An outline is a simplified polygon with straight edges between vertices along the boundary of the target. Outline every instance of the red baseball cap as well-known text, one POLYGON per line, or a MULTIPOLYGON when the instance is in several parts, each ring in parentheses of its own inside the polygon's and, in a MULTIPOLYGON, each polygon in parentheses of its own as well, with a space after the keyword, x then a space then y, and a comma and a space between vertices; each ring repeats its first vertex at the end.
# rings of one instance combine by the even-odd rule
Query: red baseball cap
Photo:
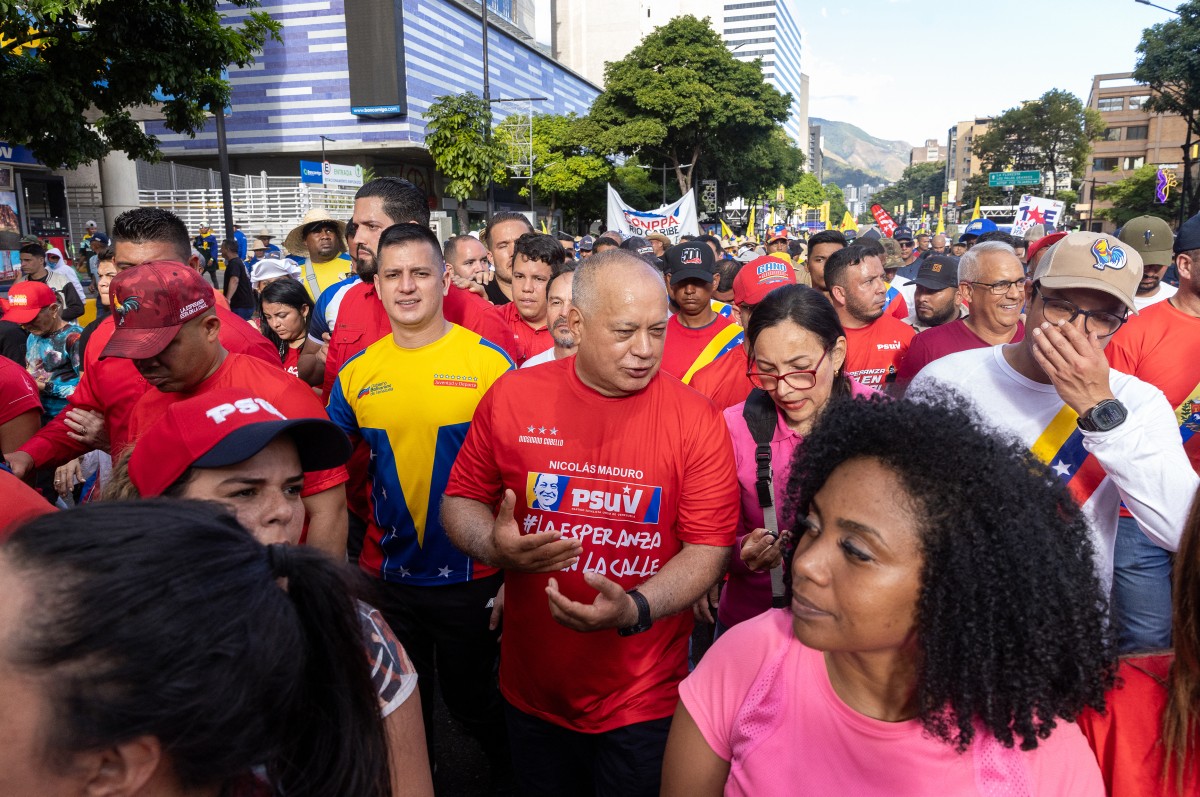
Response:
POLYGON ((769 292, 782 285, 793 284, 797 282, 794 269, 791 264, 776 256, 763 256, 746 263, 739 271, 733 282, 734 304, 758 305, 769 292))
POLYGON ((352 448, 345 434, 330 421, 319 418, 290 419, 263 398, 255 396, 253 389, 223 388, 204 393, 172 405, 137 440, 128 463, 129 478, 143 497, 160 496, 191 467, 214 468, 237 464, 253 457, 281 434, 288 434, 296 445, 304 472, 332 469, 349 460, 352 448))
POLYGON ((1066 237, 1067 232, 1058 232, 1041 237, 1029 245, 1026 252, 1026 263, 1031 263, 1036 253, 1051 246, 1066 237))
POLYGON ((19 325, 32 322, 42 309, 58 302, 56 292, 45 283, 29 280, 14 284, 9 290, 7 301, 3 302, 3 319, 19 325))
POLYGON ((121 272, 111 281, 110 290, 111 307, 116 329, 99 357, 148 358, 157 355, 168 345, 185 323, 214 307, 216 300, 212 287, 197 271, 181 263, 172 261, 153 261, 121 272))

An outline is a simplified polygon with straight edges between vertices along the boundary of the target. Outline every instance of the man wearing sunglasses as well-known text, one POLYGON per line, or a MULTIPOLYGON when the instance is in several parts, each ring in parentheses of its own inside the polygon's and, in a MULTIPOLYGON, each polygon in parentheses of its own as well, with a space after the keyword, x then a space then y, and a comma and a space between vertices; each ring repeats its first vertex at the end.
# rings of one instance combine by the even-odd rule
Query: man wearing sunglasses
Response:
POLYGON ((1146 536, 1160 547, 1175 551, 1193 497, 1200 480, 1185 454, 1174 412, 1161 391, 1139 379, 1110 369, 1103 350, 1136 307, 1134 297, 1143 273, 1141 255, 1111 235, 1077 231, 1053 245, 1039 263, 1024 291, 1028 333, 1021 342, 955 353, 927 365, 910 385, 909 396, 943 393, 948 386, 973 400, 983 421, 1020 439, 1074 497, 1091 529, 1098 570, 1107 586, 1112 577, 1119 508, 1123 502, 1146 536))

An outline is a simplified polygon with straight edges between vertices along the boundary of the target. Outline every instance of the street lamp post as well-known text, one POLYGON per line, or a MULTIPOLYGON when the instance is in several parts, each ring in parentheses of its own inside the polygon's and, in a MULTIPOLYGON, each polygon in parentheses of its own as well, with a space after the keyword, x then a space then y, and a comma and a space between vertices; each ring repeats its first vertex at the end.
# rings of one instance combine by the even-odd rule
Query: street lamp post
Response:
POLYGON ((1146 0, 1135 0, 1135 2, 1174 14, 1177 16, 1182 16, 1180 12, 1176 10, 1155 4, 1146 0))

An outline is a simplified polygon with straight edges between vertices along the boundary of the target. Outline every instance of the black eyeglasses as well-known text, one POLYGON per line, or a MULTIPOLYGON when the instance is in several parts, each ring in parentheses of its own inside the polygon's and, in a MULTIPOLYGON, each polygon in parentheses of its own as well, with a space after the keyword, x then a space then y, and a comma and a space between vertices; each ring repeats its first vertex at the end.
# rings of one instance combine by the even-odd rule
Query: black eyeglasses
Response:
POLYGON ((1004 295, 1008 293, 1014 285, 1023 288, 1026 282, 1025 277, 1015 281, 1005 280, 989 283, 972 280, 970 284, 986 287, 995 295, 1004 295))
POLYGON ((1102 338, 1109 337, 1117 332, 1127 320, 1127 315, 1118 315, 1103 311, 1085 311, 1070 301, 1060 298, 1044 297, 1035 284, 1035 294, 1041 297, 1043 304, 1043 315, 1051 324, 1072 323, 1075 318, 1082 315, 1085 320, 1084 326, 1086 332, 1093 333, 1102 338))

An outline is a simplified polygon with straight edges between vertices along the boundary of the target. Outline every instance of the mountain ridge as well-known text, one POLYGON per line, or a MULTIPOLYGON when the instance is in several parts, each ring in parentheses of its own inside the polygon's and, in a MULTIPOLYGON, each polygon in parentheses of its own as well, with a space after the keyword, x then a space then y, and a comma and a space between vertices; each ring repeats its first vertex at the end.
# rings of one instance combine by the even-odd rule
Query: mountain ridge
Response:
POLYGON ((881 139, 850 123, 811 117, 810 123, 822 126, 822 153, 825 160, 826 182, 838 182, 837 173, 847 174, 855 171, 893 182, 899 179, 907 166, 913 146, 906 141, 881 139))

